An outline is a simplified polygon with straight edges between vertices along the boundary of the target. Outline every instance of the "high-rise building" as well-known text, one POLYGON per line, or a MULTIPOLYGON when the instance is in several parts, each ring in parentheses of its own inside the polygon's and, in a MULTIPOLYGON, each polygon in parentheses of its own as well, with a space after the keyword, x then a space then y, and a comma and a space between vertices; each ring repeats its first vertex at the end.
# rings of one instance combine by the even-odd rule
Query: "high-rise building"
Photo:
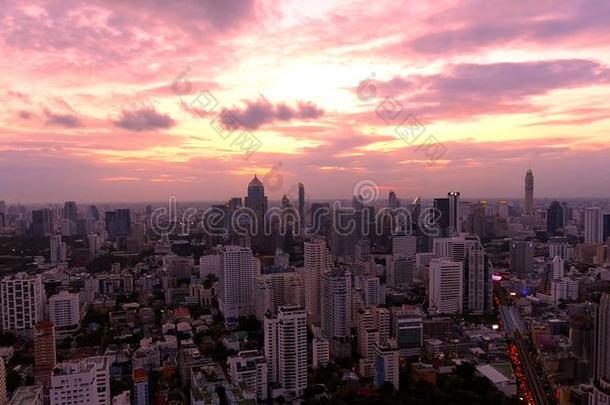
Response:
POLYGON ((36 324, 34 342, 34 354, 35 377, 36 384, 42 385, 46 391, 51 387, 51 376, 56 363, 56 349, 55 328, 52 322, 46 321, 41 321, 36 324))
POLYGON ((249 183, 247 189, 247 195, 244 200, 245 207, 253 211, 256 223, 255 232, 258 235, 263 235, 264 223, 265 215, 267 211, 267 197, 266 197, 263 183, 259 180, 256 174, 253 179, 249 183))
POLYGON ((251 249, 237 246, 225 246, 220 253, 220 281, 219 308, 225 319, 229 323, 236 322, 240 316, 247 316, 253 313, 254 309, 254 305, 252 292, 253 290, 255 269, 254 268, 254 260, 251 249))
POLYGON ((78 329, 80 321, 80 310, 79 293, 71 293, 65 290, 49 298, 49 319, 54 325, 57 338, 60 340, 64 338, 78 329))
POLYGON ((557 235, 560 229, 564 228, 564 217, 563 208, 559 201, 553 201, 549 207, 547 211, 547 231, 550 236, 557 235))
POLYGON ((523 275, 529 274, 533 268, 533 260, 535 247, 533 242, 521 240, 512 240, 510 246, 510 267, 512 272, 523 275))
POLYGON ((52 211, 47 208, 36 210, 32 210, 32 220, 31 231, 33 236, 40 237, 44 237, 52 232, 52 211))
POLYGON ((269 315, 264 319, 264 331, 265 355, 268 363, 269 375, 269 381, 280 385, 288 397, 299 397, 307 386, 307 316, 305 310, 298 306, 284 306, 279 308, 277 316, 269 315))
POLYGON ((276 312, 279 307, 290 304, 295 305, 304 306, 304 290, 300 275, 293 271, 288 272, 277 272, 259 275, 254 278, 253 296, 254 302, 254 311, 258 319, 262 320, 267 312, 276 312))
POLYGON ((432 314, 456 314, 461 312, 463 308, 463 266, 462 262, 453 261, 448 258, 431 259, 429 270, 429 288, 428 292, 429 300, 429 306, 428 311, 432 314))
POLYGON ((332 257, 323 239, 316 239, 304 242, 304 264, 305 306, 309 321, 315 323, 319 322, 320 318, 320 310, 321 306, 320 299, 320 282, 321 276, 332 268, 332 257))
POLYGON ((399 356, 399 351, 394 341, 391 341, 384 344, 375 344, 375 382, 377 387, 379 387, 385 383, 391 383, 394 389, 398 391, 399 389, 399 375, 400 371, 399 356))
POLYGON ((49 241, 50 243, 50 263, 57 263, 59 262, 64 263, 67 259, 67 249, 66 245, 62 240, 60 234, 50 235, 49 241))
POLYGON ((476 241, 475 243, 471 244, 466 253, 464 260, 464 311, 476 314, 480 314, 487 313, 493 310, 493 295, 492 272, 490 263, 480 242, 476 241))
POLYGON ((610 294, 603 294, 600 301, 597 314, 595 330, 596 337, 595 340, 595 358, 594 381, 594 390, 593 394, 590 398, 589 405, 605 405, 610 404, 610 294))
POLYGON ((534 215, 534 177, 531 168, 527 172, 525 178, 525 214, 530 215, 534 215))
POLYGON ((9 332, 20 335, 32 340, 35 324, 43 319, 43 308, 45 296, 40 275, 30 276, 25 273, 19 273, 2 278, 0 282, 0 302, 2 313, 2 331, 9 332))
POLYGON ((449 227, 448 236, 457 236, 461 231, 460 208, 460 193, 453 191, 448 193, 449 207, 449 227))
POLYGON ((450 198, 435 198, 433 204, 434 209, 438 210, 437 217, 438 218, 434 218, 440 232, 440 237, 445 237, 454 236, 450 231, 450 215, 450 198))
POLYGON ((64 218, 73 222, 76 223, 76 222, 78 218, 78 211, 77 206, 75 201, 66 201, 64 205, 64 218))
POLYGON ((322 306, 321 323, 321 327, 324 337, 330 340, 337 340, 346 339, 350 337, 351 318, 351 275, 348 269, 344 268, 338 268, 322 275, 321 282, 321 302, 322 306))
POLYGON ((610 241, 610 213, 605 213, 603 216, 603 234, 602 238, 604 242, 606 242, 610 241))
POLYGON ((423 343, 423 314, 419 311, 401 309, 393 312, 393 325, 392 336, 395 340, 398 348, 401 354, 408 357, 413 356, 417 356, 420 354, 423 343))
POLYGON ((257 398, 257 401, 266 401, 268 396, 268 373, 267 362, 264 356, 257 350, 240 351, 237 355, 231 356, 227 359, 227 363, 230 377, 233 383, 242 387, 257 398))
POLYGON ((585 243, 603 243, 603 210, 599 207, 590 207, 585 209, 584 218, 584 239, 585 243))
POLYGON ((395 192, 392 190, 390 190, 388 196, 388 205, 390 209, 396 209, 400 207, 400 202, 397 197, 395 192))
POLYGON ((108 237, 111 241, 119 237, 128 237, 131 233, 131 215, 129 209, 118 209, 114 211, 107 211, 105 214, 106 231, 108 232, 108 237))
POLYGON ((66 362, 57 364, 53 371, 51 379, 50 401, 51 405, 76 405, 81 404, 104 405, 110 405, 109 367, 108 369, 107 358, 100 362, 93 358, 72 362, 66 362))
POLYGON ((305 191, 304 186, 302 183, 298 183, 298 205, 299 221, 301 228, 305 226, 305 191))
POLYGON ((410 235, 394 235, 392 238, 392 252, 394 257, 398 257, 401 256, 409 260, 414 260, 417 252, 417 240, 416 236, 410 235))

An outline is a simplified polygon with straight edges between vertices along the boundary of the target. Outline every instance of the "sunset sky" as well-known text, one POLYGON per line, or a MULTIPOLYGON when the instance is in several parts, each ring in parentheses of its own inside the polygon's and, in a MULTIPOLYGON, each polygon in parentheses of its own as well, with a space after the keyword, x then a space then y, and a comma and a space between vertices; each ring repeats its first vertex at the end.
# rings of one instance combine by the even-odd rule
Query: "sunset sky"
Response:
POLYGON ((467 197, 520 197, 523 193, 523 178, 529 165, 534 170, 537 197, 610 197, 610 1, 594 1, 306 1, 206 0, 0 1, 0 199, 12 202, 164 200, 170 195, 189 200, 215 200, 244 195, 247 183, 255 173, 267 180, 270 197, 277 198, 301 180, 312 198, 349 197, 356 182, 367 179, 377 182, 384 196, 392 188, 400 198, 435 197, 456 189, 467 197), (413 117, 424 126, 421 136, 410 144, 395 134, 402 117, 413 117), (262 147, 248 157, 231 140, 246 129, 260 140, 262 147), (420 144, 432 134, 442 145, 446 153, 431 162, 420 144), (395 120, 385 120, 379 107, 401 104, 395 120), (214 130, 215 124, 232 134, 226 139, 214 130))

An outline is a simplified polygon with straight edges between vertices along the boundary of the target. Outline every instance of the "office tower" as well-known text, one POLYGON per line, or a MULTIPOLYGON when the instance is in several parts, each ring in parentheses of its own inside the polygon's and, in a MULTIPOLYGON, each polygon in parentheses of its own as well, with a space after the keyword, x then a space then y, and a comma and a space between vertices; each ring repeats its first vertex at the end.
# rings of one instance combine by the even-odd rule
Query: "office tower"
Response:
POLYGON ((108 233, 108 237, 110 240, 114 240, 119 237, 125 237, 131 235, 131 215, 129 209, 118 209, 114 211, 107 211, 105 214, 105 218, 106 230, 108 233))
POLYGON ((57 234, 49 237, 50 247, 50 263, 62 263, 66 262, 67 258, 67 250, 66 243, 62 242, 61 235, 57 234))
POLYGON ((269 376, 269 381, 280 385, 289 397, 299 397, 307 386, 307 329, 306 312, 302 307, 294 306, 284 306, 279 308, 277 316, 269 315, 265 318, 264 327, 265 356, 268 362, 269 376))
POLYGON ((299 220, 300 226, 301 228, 305 226, 305 191, 304 186, 302 183, 298 183, 298 206, 299 220))
POLYGON ((25 273, 18 273, 3 278, 0 282, 0 300, 2 312, 2 331, 9 332, 20 335, 28 339, 32 339, 35 325, 43 318, 43 308, 45 297, 40 275, 30 276, 25 273))
POLYGON ((229 323, 236 322, 240 316, 248 316, 254 312, 252 291, 254 280, 254 260, 251 249, 237 246, 226 246, 220 253, 220 281, 219 308, 225 319, 229 323))
POLYGON ((553 201, 549 207, 547 211, 547 232, 550 236, 557 235, 560 229, 564 228, 564 217, 563 208, 558 201, 553 201))
POLYGON ((414 277, 415 265, 415 260, 409 260, 401 256, 396 257, 392 256, 386 256, 386 266, 387 270, 386 277, 386 285, 393 287, 407 286, 412 285, 414 277))
POLYGON ((610 294, 604 293, 601 298, 597 313, 595 333, 595 357, 594 380, 594 390, 588 405, 605 405, 610 404, 610 294))
POLYGON ((232 382, 237 385, 241 386, 246 391, 255 395, 257 401, 266 401, 268 396, 268 374, 267 361, 264 356, 257 350, 250 350, 246 351, 242 351, 235 355, 228 357, 227 362, 229 374, 232 382))
POLYGON ((55 332, 59 340, 66 337, 70 334, 78 329, 80 321, 80 312, 79 293, 71 293, 65 290, 49 298, 49 320, 55 325, 55 332))
POLYGON ((491 267, 484 250, 479 241, 469 246, 464 259, 464 311, 476 314, 483 314, 493 311, 493 293, 492 274, 491 267))
POLYGON ((52 232, 52 213, 50 209, 44 208, 45 209, 33 210, 32 213, 32 223, 31 227, 32 235, 38 237, 44 237, 52 232))
POLYGON ((348 269, 344 268, 338 268, 322 275, 321 281, 321 300, 322 307, 321 320, 321 329, 324 337, 330 340, 332 345, 332 340, 343 340, 348 339, 350 335, 351 319, 351 275, 348 269))
POLYGON ((295 305, 304 306, 304 290, 300 275, 293 271, 289 272, 279 272, 259 275, 254 278, 253 296, 254 300, 254 312, 258 319, 262 320, 267 312, 275 313, 280 306, 291 305, 295 305))
POLYGON ((150 405, 150 392, 148 374, 146 370, 139 368, 141 369, 135 369, 132 374, 133 380, 133 405, 150 405))
POLYGON ((8 399, 6 383, 6 369, 4 361, 1 357, 0 359, 0 405, 8 405, 8 399))
POLYGON ((362 230, 368 226, 363 223, 365 212, 369 214, 368 207, 362 207, 360 203, 359 208, 354 209, 337 205, 333 206, 330 217, 331 221, 330 236, 327 238, 331 251, 335 257, 350 257, 354 255, 354 248, 358 240, 362 239, 362 230))
POLYGON ((461 232, 460 209, 460 193, 453 191, 448 193, 449 207, 449 232, 452 232, 447 236, 457 236, 461 232))
POLYGON ((443 237, 454 236, 450 232, 450 202, 449 198, 435 198, 433 204, 433 206, 438 212, 435 217, 435 222, 440 232, 439 237, 443 237))
POLYGON ((423 314, 418 310, 414 310, 398 309, 392 313, 393 322, 392 336, 396 343, 401 355, 408 357, 414 357, 419 356, 423 343, 423 314))
POLYGON ((397 197, 395 192, 392 189, 389 193, 388 198, 388 205, 390 209, 396 209, 400 207, 400 202, 397 197))
POLYGON ((46 321, 41 321, 36 324, 34 342, 34 352, 35 380, 36 384, 43 385, 45 391, 49 389, 51 385, 51 376, 56 363, 56 349, 55 328, 52 322, 46 321))
POLYGON ((76 222, 78 218, 78 213, 77 206, 75 201, 66 201, 64 205, 64 218, 73 222, 76 223, 76 222))
POLYGON ((527 172, 525 178, 525 215, 534 215, 534 177, 531 168, 527 172))
POLYGON ((533 266, 533 260, 535 247, 533 242, 521 240, 513 240, 510 245, 510 267, 512 272, 522 275, 526 275, 532 272, 533 266))
POLYGON ((603 210, 599 207, 590 207, 585 209, 584 226, 584 239, 585 243, 603 243, 603 210))
POLYGON ((86 216, 88 219, 99 220, 101 217, 98 208, 94 205, 89 205, 87 209, 87 213, 86 216))
POLYGON ((463 308, 463 266, 462 262, 453 261, 447 258, 431 259, 429 270, 429 306, 428 310, 430 314, 456 314, 461 312, 463 308))
POLYGON ((394 389, 397 391, 399 390, 399 375, 400 371, 399 356, 399 352, 394 341, 383 344, 375 344, 375 382, 377 387, 379 387, 385 383, 391 383, 394 389))
POLYGON ((319 322, 320 318, 320 279, 323 273, 329 271, 332 267, 332 258, 324 240, 322 239, 316 239, 304 242, 304 253, 305 295, 305 306, 309 321, 313 323, 319 322))
POLYGON ((417 252, 417 240, 416 236, 408 235, 394 235, 392 238, 392 252, 394 257, 403 257, 410 260, 415 260, 415 256, 417 252))
POLYGON ((264 184, 255 176, 249 183, 247 189, 247 195, 244 200, 245 207, 251 209, 255 216, 256 225, 255 230, 255 234, 259 235, 263 235, 264 221, 265 215, 267 211, 267 198, 265 195, 264 184))

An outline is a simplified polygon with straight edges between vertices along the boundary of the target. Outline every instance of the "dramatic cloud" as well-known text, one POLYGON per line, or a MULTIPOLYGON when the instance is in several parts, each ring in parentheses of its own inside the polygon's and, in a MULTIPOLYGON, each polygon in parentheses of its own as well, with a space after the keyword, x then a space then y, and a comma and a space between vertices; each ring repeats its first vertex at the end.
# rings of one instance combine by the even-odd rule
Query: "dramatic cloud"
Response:
POLYGON ((144 108, 139 110, 127 111, 123 111, 121 116, 118 120, 114 122, 115 126, 132 131, 144 131, 160 129, 167 129, 172 127, 175 125, 175 121, 168 115, 160 113, 152 108, 144 108))
POLYGON ((411 77, 396 77, 387 82, 360 83, 356 91, 360 96, 367 89, 367 85, 378 89, 382 96, 392 97, 402 104, 409 105, 412 112, 419 116, 424 116, 429 119, 461 119, 485 114, 502 113, 506 114, 541 111, 544 107, 531 102, 530 97, 545 95, 555 90, 578 88, 596 85, 610 85, 610 69, 596 61, 580 59, 569 59, 528 62, 509 62, 489 64, 463 64, 449 65, 442 73, 431 75, 415 75, 411 77))
MULTIPOLYGON (((48 110, 45 110, 46 120, 44 125, 51 126, 57 126, 67 128, 76 128, 83 126, 80 120, 75 114, 66 114, 54 113, 48 110)), ((24 118, 23 116, 20 117, 24 118)))
POLYGON ((296 108, 294 108, 282 103, 274 105, 266 100, 261 99, 254 102, 246 102, 246 107, 243 109, 226 109, 221 114, 221 120, 224 126, 229 129, 245 128, 254 130, 264 125, 278 121, 305 120, 320 118, 324 113, 324 111, 311 102, 298 102, 296 108))

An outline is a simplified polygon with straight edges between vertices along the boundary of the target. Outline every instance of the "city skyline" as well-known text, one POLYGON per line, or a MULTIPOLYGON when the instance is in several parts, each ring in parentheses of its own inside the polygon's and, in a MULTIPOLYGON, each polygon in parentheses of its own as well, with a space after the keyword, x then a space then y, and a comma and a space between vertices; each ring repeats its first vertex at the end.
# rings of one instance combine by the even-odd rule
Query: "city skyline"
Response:
POLYGON ((133 201, 163 200, 172 194, 183 200, 219 200, 234 194, 254 175, 276 170, 289 185, 302 181, 322 199, 349 195, 351 186, 365 177, 401 195, 439 195, 456 188, 465 196, 510 198, 522 195, 522 174, 529 165, 536 172, 537 197, 610 197, 603 186, 610 183, 607 92, 610 81, 610 47, 607 42, 609 5, 601 0, 522 5, 504 1, 485 8, 477 1, 405 6, 400 2, 317 2, 304 10, 296 1, 262 3, 252 0, 218 2, 186 2, 180 7, 152 2, 139 5, 98 2, 82 3, 3 2, 0 28, 0 58, 20 62, 1 67, 0 98, 5 108, 0 115, 0 177, 4 200, 30 202, 70 199, 81 201, 133 201), (248 130, 258 143, 244 154, 242 145, 227 133, 248 130), (432 135, 442 151, 432 159, 421 146, 432 135))

